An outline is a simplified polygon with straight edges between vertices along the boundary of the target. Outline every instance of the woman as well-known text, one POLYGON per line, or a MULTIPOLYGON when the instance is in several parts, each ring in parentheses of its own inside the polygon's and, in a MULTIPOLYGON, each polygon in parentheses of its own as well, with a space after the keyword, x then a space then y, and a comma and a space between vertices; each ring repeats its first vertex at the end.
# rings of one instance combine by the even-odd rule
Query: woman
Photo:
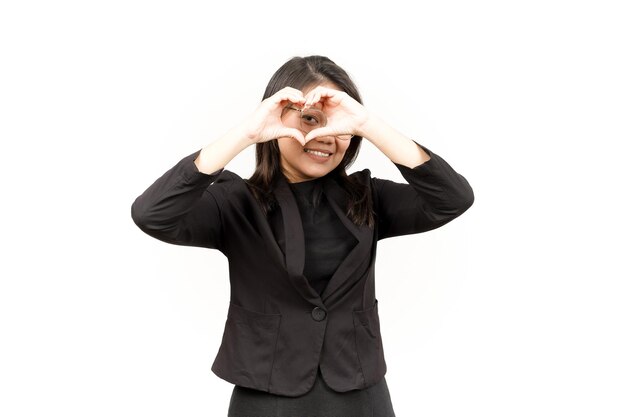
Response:
POLYGON ((399 133, 362 106, 359 92, 345 71, 326 57, 313 56, 290 59, 272 76, 260 105, 246 120, 219 139, 184 158, 151 185, 132 205, 132 216, 136 224, 149 235, 169 243, 218 249, 228 258, 231 296, 222 342, 212 367, 214 373, 235 385, 230 402, 229 417, 287 416, 380 417, 395 416, 384 376, 386 372, 374 280, 376 241, 389 237, 424 232, 441 226, 465 212, 473 203, 473 191, 467 181, 436 154, 399 133), (346 169, 355 160, 363 137, 368 139, 394 163, 409 184, 374 178, 367 169, 347 175, 346 169), (256 150, 256 171, 247 181, 224 168, 239 152, 254 143, 256 150))

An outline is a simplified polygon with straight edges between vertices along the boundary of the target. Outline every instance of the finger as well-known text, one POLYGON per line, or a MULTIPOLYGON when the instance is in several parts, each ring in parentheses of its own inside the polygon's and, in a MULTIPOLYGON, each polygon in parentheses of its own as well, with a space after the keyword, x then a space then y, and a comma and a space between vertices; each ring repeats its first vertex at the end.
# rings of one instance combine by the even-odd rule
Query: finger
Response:
POLYGON ((331 99, 335 97, 342 92, 337 90, 322 86, 318 86, 313 89, 307 93, 306 97, 307 101, 305 102, 305 106, 309 106, 313 105, 317 103, 323 99, 331 99))
POLYGON ((330 104, 334 106, 347 102, 344 100, 347 96, 348 98, 347 93, 339 91, 334 90, 330 90, 331 92, 322 95, 320 99, 323 103, 324 106, 330 104))
POLYGON ((323 128, 317 128, 312 130, 305 136, 304 140, 305 144, 311 140, 312 140, 319 137, 330 136, 335 136, 331 128, 321 127, 323 128))
POLYGON ((306 94, 305 99, 304 107, 307 108, 313 105, 314 103, 314 98, 316 94, 316 89, 313 89, 306 94))
POLYGON ((274 104, 279 104, 285 101, 289 101, 295 103, 302 103, 306 100, 301 91, 290 87, 288 87, 281 90, 272 96, 271 95, 270 101, 274 104))
POLYGON ((313 106, 319 102, 322 96, 320 92, 318 91, 319 92, 315 92, 305 103, 305 107, 309 107, 313 106))
POLYGON ((327 90, 327 87, 318 86, 309 91, 305 97, 306 98, 305 107, 309 107, 314 105, 319 102, 322 97, 324 93, 324 90, 327 90))
POLYGON ((296 104, 301 104, 305 102, 305 98, 291 93, 285 93, 273 98, 273 100, 272 101, 274 105, 282 105, 286 101, 296 104))
POLYGON ((284 107, 290 104, 295 104, 301 106, 302 106, 305 101, 305 98, 296 96, 291 96, 280 102, 280 106, 284 107))
POLYGON ((302 91, 292 87, 285 87, 277 92, 276 94, 290 94, 302 97, 304 97, 302 91))
POLYGON ((295 139, 299 142, 304 146, 305 144, 305 139, 300 130, 291 128, 284 128, 286 129, 281 129, 279 132, 279 137, 290 137, 295 139))
POLYGON ((337 90, 325 86, 319 85, 318 85, 308 92, 307 96, 310 95, 318 94, 327 95, 332 95, 337 93, 341 91, 337 90))

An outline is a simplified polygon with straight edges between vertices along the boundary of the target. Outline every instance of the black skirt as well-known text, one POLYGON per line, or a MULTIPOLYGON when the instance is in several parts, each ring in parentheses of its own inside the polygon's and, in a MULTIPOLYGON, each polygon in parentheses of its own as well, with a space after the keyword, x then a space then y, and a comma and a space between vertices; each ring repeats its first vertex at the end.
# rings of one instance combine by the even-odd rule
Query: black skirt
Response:
POLYGON ((334 391, 325 383, 318 367, 317 379, 309 392, 297 397, 290 397, 278 395, 236 385, 233 389, 228 412, 228 417, 395 417, 388 388, 384 378, 373 386, 362 390, 354 390, 342 393, 334 391))

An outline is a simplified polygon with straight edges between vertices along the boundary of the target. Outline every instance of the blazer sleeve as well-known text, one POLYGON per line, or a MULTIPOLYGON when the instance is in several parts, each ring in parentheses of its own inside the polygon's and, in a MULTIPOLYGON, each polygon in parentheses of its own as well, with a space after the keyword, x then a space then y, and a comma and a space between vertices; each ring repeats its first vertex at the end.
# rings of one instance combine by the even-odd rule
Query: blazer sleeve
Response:
POLYGON ((185 157, 160 177, 141 194, 136 198, 131 207, 131 216, 136 225, 147 234, 162 241, 173 244, 218 249, 224 254, 222 234, 221 208, 228 183, 219 176, 224 171, 224 167, 210 174, 201 173, 193 162, 201 151, 199 150, 185 157))
POLYGON ((373 177, 372 182, 374 203, 378 221, 378 241, 390 237, 424 232, 437 228, 449 222, 463 213, 473 204, 474 198, 473 190, 466 179, 455 171, 445 160, 427 148, 414 141, 419 146, 430 156, 429 160, 413 168, 394 163, 409 184, 403 184, 373 177))

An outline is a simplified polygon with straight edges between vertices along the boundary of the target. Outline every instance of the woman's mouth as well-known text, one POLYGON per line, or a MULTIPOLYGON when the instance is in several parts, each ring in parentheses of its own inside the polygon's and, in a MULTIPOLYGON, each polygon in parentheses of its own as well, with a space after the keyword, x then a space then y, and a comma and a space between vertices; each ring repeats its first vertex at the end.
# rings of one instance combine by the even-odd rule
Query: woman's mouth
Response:
POLYGON ((319 151, 307 149, 304 149, 305 152, 313 154, 319 156, 323 157, 327 157, 330 156, 330 153, 327 153, 319 151))

